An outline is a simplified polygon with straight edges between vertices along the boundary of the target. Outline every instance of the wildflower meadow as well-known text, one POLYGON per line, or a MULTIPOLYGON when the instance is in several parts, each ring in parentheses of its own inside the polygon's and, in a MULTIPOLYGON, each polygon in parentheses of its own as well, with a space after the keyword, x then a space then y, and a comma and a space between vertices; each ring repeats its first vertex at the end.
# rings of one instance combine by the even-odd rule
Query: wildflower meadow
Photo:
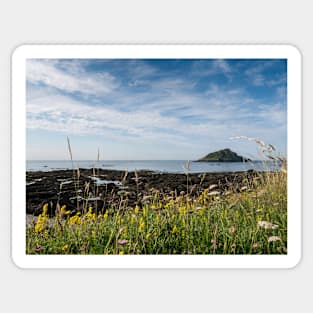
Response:
POLYGON ((97 212, 96 208, 86 204, 83 209, 74 213, 69 210, 61 203, 57 204, 55 217, 49 217, 47 213, 48 204, 43 205, 41 214, 26 226, 26 254, 33 254, 176 254, 287 254, 287 170, 281 170, 272 172, 256 172, 254 176, 246 179, 245 185, 238 189, 236 185, 222 192, 217 190, 217 185, 212 185, 193 196, 188 192, 165 194, 155 190, 143 197, 140 206, 127 207, 123 193, 119 195, 119 205, 108 209, 104 212, 97 212))

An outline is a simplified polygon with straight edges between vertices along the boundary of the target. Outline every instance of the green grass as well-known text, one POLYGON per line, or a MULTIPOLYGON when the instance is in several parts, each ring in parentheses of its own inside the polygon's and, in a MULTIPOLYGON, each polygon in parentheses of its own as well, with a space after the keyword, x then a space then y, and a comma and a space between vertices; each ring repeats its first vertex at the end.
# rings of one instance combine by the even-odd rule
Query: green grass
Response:
POLYGON ((287 175, 286 171, 261 173, 253 180, 247 180, 246 187, 238 192, 236 186, 224 193, 214 195, 211 190, 207 189, 196 195, 187 194, 176 196, 170 196, 157 192, 151 193, 143 203, 143 207, 127 208, 123 206, 123 195, 120 195, 120 206, 111 208, 104 214, 96 214, 91 207, 83 213, 70 217, 64 206, 58 211, 57 216, 51 221, 47 216, 45 206, 37 222, 26 226, 26 254, 33 254, 287 254, 287 175))

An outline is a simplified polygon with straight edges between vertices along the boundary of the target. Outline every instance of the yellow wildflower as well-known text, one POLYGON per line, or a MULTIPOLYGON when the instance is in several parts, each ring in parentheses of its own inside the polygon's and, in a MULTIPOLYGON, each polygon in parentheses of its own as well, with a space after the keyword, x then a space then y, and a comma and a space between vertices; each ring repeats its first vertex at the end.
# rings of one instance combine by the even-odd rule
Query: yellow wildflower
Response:
POLYGON ((180 206, 179 209, 179 213, 182 215, 186 213, 187 211, 187 210, 186 206, 180 206))
POLYGON ((117 218, 117 224, 120 225, 121 225, 122 221, 122 217, 119 215, 117 218))
POLYGON ((172 230, 172 234, 174 234, 178 233, 178 229, 176 225, 175 224, 172 230))
POLYGON ((156 218, 156 223, 158 224, 160 221, 160 215, 157 215, 156 218))
POLYGON ((63 205, 60 210, 61 215, 68 215, 72 212, 70 210, 66 210, 66 205, 63 205))
POLYGON ((43 212, 38 217, 37 222, 35 226, 35 232, 39 233, 40 232, 44 231, 48 224, 49 219, 48 218, 47 214, 48 208, 48 204, 46 203, 43 207, 43 212))
POLYGON ((128 230, 128 227, 126 226, 125 225, 122 231, 123 234, 127 234, 128 230))
POLYGON ((48 208, 48 203, 46 203, 43 207, 43 213, 41 214, 46 215, 47 214, 48 208))
POLYGON ((71 224, 81 224, 81 217, 77 214, 74 216, 70 217, 69 222, 71 224))
POLYGON ((185 233, 184 229, 181 234, 181 236, 184 240, 186 234, 185 233))
POLYGON ((164 206, 166 210, 167 210, 175 205, 175 203, 173 199, 171 199, 164 205, 166 206, 164 206))
POLYGON ((133 215, 131 217, 131 224, 135 224, 136 222, 136 217, 137 216, 133 215))
POLYGON ((162 208, 158 206, 157 206, 154 204, 153 203, 150 207, 151 210, 156 211, 160 210, 162 208))
POLYGON ((138 232, 141 233, 143 232, 145 225, 145 223, 143 219, 141 219, 140 222, 138 229, 138 232))
POLYGON ((96 218, 96 214, 94 213, 92 213, 92 209, 94 208, 91 207, 90 206, 86 215, 87 218, 95 220, 96 218))

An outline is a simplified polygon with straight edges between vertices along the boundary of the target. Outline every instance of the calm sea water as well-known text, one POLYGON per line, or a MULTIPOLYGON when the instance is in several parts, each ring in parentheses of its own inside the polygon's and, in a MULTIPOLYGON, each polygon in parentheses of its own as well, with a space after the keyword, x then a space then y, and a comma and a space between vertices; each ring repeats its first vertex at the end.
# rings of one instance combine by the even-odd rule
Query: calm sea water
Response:
MULTIPOLYGON (((141 170, 150 170, 158 172, 177 173, 186 173, 182 166, 186 165, 187 160, 131 160, 133 161, 125 160, 103 161, 95 162, 97 161, 88 161, 85 160, 81 161, 74 161, 74 168, 93 168, 93 167, 105 169, 128 171, 141 170)), ((271 162, 266 163, 258 161, 254 161, 253 163, 229 162, 190 162, 190 173, 219 172, 228 172, 245 171, 251 169, 261 170, 264 171, 277 169, 278 165, 271 162)), ((41 161, 28 160, 26 163, 26 167, 27 171, 48 171, 57 170, 72 169, 72 162, 67 160, 53 161, 49 161, 39 160, 41 161)))

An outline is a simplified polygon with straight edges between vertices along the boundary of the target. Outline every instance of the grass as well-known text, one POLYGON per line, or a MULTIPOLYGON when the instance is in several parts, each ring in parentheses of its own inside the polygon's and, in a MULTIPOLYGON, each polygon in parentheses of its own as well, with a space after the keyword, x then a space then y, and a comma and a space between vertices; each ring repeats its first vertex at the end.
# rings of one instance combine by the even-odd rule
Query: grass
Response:
POLYGON ((27 254, 169 254, 287 254, 287 210, 286 173, 282 172, 276 172, 263 175, 259 174, 252 182, 247 181, 247 185, 240 192, 230 191, 220 194, 213 190, 206 189, 196 196, 192 197, 188 195, 170 196, 155 192, 146 196, 142 207, 123 209, 123 195, 120 200, 120 206, 111 208, 103 214, 97 214, 91 206, 85 214, 80 212, 72 217, 63 205, 53 220, 49 219, 47 215, 47 204, 43 208, 43 212, 38 218, 37 222, 27 226, 26 232, 27 254))
MULTIPOLYGON (((235 182, 227 191, 216 191, 216 184, 193 195, 188 190, 188 180, 190 164, 185 165, 187 192, 178 195, 174 192, 169 195, 155 190, 141 199, 142 206, 128 207, 122 191, 117 195, 120 199, 118 205, 111 207, 103 214, 97 214, 97 207, 86 207, 73 215, 66 208, 62 203, 58 204, 55 217, 51 219, 47 216, 48 205, 43 205, 43 211, 36 221, 26 226, 26 254, 33 254, 287 254, 287 172, 285 168, 276 171, 258 172, 254 175, 246 178, 245 185, 240 187, 235 182)), ((274 147, 261 142, 260 146, 269 159, 281 161, 281 158, 273 157, 274 147)), ((74 181, 79 181, 79 170, 73 171, 74 181)), ((138 190, 139 173, 135 172, 136 181, 138 190)), ((70 144, 68 139, 69 152, 72 160, 70 144)))

